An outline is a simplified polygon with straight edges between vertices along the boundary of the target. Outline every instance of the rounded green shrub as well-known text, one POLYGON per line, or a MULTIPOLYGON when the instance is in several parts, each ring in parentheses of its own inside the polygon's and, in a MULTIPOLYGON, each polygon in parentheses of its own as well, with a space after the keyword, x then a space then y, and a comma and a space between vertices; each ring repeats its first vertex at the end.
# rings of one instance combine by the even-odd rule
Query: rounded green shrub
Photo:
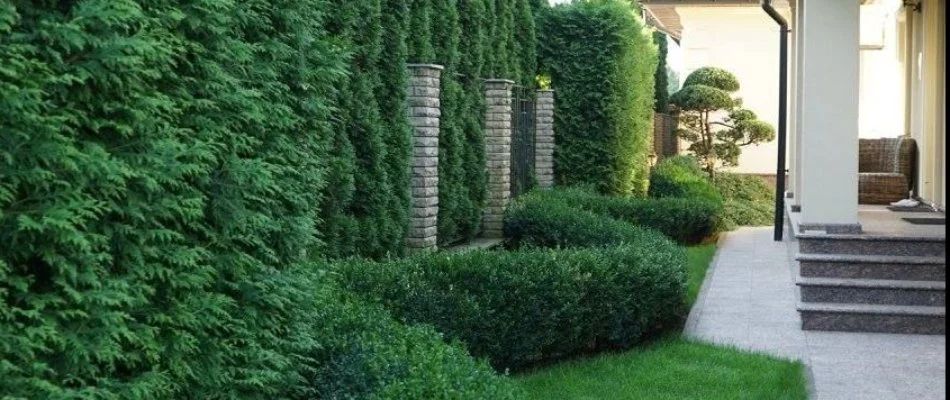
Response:
POLYGON ((652 169, 649 194, 651 197, 662 198, 667 197, 704 199, 709 201, 721 203, 722 197, 708 177, 693 157, 687 156, 675 156, 663 160, 652 169))
POLYGON ((764 226, 774 224, 775 191, 763 178, 756 176, 731 173, 718 173, 714 180, 714 184, 724 199, 722 219, 728 227, 743 226, 764 226))
POLYGON ((476 251, 460 254, 427 254, 384 263, 351 262, 338 265, 336 271, 344 287, 381 303, 397 317, 407 322, 430 324, 449 339, 461 341, 475 357, 484 357, 498 370, 518 369, 587 352, 628 347, 641 341, 644 337, 679 322, 684 314, 685 272, 686 257, 683 249, 661 235, 645 232, 625 245, 597 248, 561 250, 539 249, 512 251, 476 251))
POLYGON ((504 235, 508 249, 528 246, 539 247, 577 247, 608 246, 634 242, 655 234, 646 228, 637 226, 589 211, 580 209, 563 201, 551 201, 543 193, 533 192, 521 196, 518 200, 509 205, 504 217, 504 235))
POLYGON ((633 224, 653 229, 682 244, 696 244, 708 238, 715 236, 722 207, 719 203, 705 199, 681 198, 626 198, 600 195, 592 191, 578 188, 557 188, 553 190, 539 192, 534 195, 540 197, 537 203, 563 202, 572 207, 633 224))
POLYGON ((375 399, 384 400, 419 399, 519 399, 525 396, 509 378, 497 375, 484 361, 475 361, 459 343, 445 343, 442 335, 429 326, 401 324, 378 304, 369 303, 324 283, 317 287, 315 312, 310 323, 319 346, 314 352, 315 367, 309 377, 318 398, 337 399, 375 399))

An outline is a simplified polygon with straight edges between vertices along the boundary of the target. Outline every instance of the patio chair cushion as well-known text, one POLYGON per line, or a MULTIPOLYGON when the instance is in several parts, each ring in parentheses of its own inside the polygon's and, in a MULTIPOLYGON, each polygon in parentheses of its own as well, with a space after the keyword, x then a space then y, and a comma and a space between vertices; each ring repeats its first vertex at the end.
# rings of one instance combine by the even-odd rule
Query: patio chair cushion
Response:
POLYGON ((904 137, 897 138, 859 139, 859 204, 886 204, 908 198, 909 192, 913 189, 917 149, 915 139, 904 137))

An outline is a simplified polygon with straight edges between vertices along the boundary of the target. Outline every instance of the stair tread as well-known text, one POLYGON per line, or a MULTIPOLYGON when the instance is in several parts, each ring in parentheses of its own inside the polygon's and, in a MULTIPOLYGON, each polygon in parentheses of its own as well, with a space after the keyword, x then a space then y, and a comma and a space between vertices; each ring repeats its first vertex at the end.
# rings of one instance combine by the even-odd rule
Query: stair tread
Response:
POLYGON ((874 289, 906 289, 929 290, 946 290, 946 281, 940 281, 900 280, 874 279, 834 278, 814 277, 798 277, 796 280, 796 285, 801 286, 822 286, 863 288, 874 289))
POLYGON ((924 264, 945 265, 946 261, 946 257, 936 256, 906 256, 884 255, 835 254, 821 253, 799 253, 796 257, 796 261, 816 261, 839 262, 856 262, 874 264, 924 264))
POLYGON ((946 243, 946 236, 933 236, 921 235, 917 236, 909 235, 888 235, 864 233, 860 234, 832 234, 820 232, 812 232, 808 233, 795 233, 795 239, 812 239, 835 240, 849 240, 872 241, 884 241, 915 242, 946 243))
POLYGON ((946 315, 946 306, 909 306, 847 303, 809 303, 799 302, 796 309, 801 312, 817 312, 840 313, 866 314, 897 315, 932 316, 937 317, 946 315))

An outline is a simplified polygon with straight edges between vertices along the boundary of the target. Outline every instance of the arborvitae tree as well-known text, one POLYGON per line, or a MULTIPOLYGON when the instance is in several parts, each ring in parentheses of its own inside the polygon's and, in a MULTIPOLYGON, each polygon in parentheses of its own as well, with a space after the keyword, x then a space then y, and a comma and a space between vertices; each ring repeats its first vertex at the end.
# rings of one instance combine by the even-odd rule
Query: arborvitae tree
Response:
POLYGON ((514 50, 518 62, 517 75, 519 84, 529 88, 534 87, 537 70, 537 53, 535 23, 530 0, 516 0, 516 5, 515 15, 516 21, 514 35, 514 50))
POLYGON ((495 72, 494 78, 504 78, 508 79, 517 78, 518 73, 517 66, 518 62, 515 52, 515 40, 514 36, 515 28, 515 14, 514 12, 516 0, 495 0, 495 7, 494 14, 490 15, 497 21, 493 24, 497 27, 494 33, 494 45, 493 50, 496 54, 495 67, 493 71, 495 72))
POLYGON ((432 18, 430 0, 410 0, 410 12, 408 42, 408 61, 414 63, 419 63, 434 62, 435 55, 432 37, 433 34, 431 24, 432 18))
POLYGON ((377 101, 380 107, 383 126, 384 143, 386 148, 385 161, 389 181, 388 188, 393 192, 388 207, 394 230, 403 229, 393 235, 394 254, 401 247, 409 225, 410 197, 410 169, 409 164, 412 148, 412 134, 406 110, 408 77, 406 65, 408 57, 407 35, 408 31, 409 0, 382 0, 382 49, 377 68, 381 75, 381 85, 378 91, 377 101))
POLYGON ((462 127, 464 134, 464 153, 463 157, 465 190, 465 196, 470 200, 470 205, 458 219, 463 223, 460 230, 464 235, 473 236, 479 231, 486 194, 486 183, 484 141, 484 109, 483 78, 487 72, 486 63, 487 56, 492 52, 488 35, 490 31, 486 4, 494 0, 459 0, 457 4, 461 34, 459 44, 460 51, 459 72, 464 94, 462 109, 466 110, 462 119, 462 127))
POLYGON ((668 88, 669 84, 668 73, 669 68, 666 60, 668 51, 668 38, 666 34, 656 30, 653 34, 653 40, 658 49, 658 61, 654 79, 654 111, 661 113, 665 113, 669 111, 669 95, 668 88))

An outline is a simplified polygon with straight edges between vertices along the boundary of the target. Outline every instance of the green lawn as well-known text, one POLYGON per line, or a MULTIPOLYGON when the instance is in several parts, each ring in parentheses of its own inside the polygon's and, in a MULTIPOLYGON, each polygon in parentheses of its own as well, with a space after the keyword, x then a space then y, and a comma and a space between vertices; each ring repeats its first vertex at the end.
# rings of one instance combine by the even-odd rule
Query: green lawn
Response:
MULTIPOLYGON (((728 347, 711 345, 673 336, 618 354, 606 354, 584 359, 573 360, 517 376, 516 380, 523 386, 531 399, 586 400, 605 399, 614 400, 637 399, 647 400, 658 399, 743 399, 802 400, 807 398, 803 364, 755 353, 747 352, 728 347)), ((688 248, 688 300, 691 305, 695 300, 709 264, 715 253, 715 245, 702 245, 688 248)))
POLYGON ((715 254, 716 248, 715 244, 707 244, 705 245, 695 246, 687 248, 687 255, 688 259, 687 270, 687 304, 691 305, 695 302, 709 266, 715 254))

